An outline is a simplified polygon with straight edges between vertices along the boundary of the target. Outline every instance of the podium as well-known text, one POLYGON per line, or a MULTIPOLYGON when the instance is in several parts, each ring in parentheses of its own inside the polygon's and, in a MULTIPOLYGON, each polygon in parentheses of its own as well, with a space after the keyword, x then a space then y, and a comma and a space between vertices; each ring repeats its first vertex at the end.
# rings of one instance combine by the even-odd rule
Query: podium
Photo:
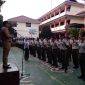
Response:
POLYGON ((0 67, 0 85, 19 85, 20 83, 19 75, 19 71, 16 65, 12 64, 10 64, 11 69, 4 70, 1 64, 0 67))

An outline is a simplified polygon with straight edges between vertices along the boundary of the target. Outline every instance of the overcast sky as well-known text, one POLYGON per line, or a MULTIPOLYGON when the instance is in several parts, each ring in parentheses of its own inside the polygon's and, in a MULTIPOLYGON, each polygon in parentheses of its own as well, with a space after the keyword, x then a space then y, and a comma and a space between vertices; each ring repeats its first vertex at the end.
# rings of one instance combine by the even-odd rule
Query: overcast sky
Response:
MULTIPOLYGON (((2 15, 4 16, 4 20, 14 17, 18 16, 23 15, 33 18, 37 19, 38 18, 50 10, 52 9, 50 8, 53 8, 60 4, 61 3, 65 1, 66 0, 52 0, 52 7, 51 4, 51 0, 5 0, 6 2, 2 7, 2 15)), ((79 0, 77 1, 81 1, 83 0, 79 0)))

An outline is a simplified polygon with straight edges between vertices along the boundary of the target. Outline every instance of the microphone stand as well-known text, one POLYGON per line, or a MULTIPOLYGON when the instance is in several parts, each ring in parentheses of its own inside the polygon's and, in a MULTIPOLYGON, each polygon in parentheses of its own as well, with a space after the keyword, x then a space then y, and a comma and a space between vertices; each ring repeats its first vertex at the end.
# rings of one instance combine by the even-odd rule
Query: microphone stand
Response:
MULTIPOLYGON (((25 74, 24 71, 24 58, 25 50, 24 52, 25 48, 25 38, 23 38, 23 50, 22 63, 22 68, 21 73, 20 80, 24 80, 28 78, 30 78, 25 76, 30 76, 30 74, 25 74)), ((19 35, 22 37, 23 37, 21 34, 17 33, 19 35)))

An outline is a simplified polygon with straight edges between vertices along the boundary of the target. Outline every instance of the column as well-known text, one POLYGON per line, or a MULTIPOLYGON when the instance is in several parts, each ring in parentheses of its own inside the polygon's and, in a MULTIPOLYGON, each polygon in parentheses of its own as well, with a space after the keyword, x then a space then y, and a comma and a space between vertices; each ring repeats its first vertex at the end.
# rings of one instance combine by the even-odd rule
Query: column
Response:
POLYGON ((51 19, 51 15, 50 13, 50 17, 51 19))
POLYGON ((64 25, 66 26, 67 24, 67 18, 65 17, 64 25))
POLYGON ((59 14, 60 16, 60 11, 61 9, 59 7, 59 14))
POLYGON ((59 20, 59 29, 60 31, 60 26, 61 20, 59 20))
POLYGON ((55 15, 55 10, 54 12, 54 17, 55 15))
POLYGON ((67 11, 67 5, 65 3, 65 14, 67 11))
MULTIPOLYGON (((67 24, 67 18, 65 18, 65 21, 64 24, 66 28, 67 24)), ((65 28, 66 31, 65 33, 65 37, 69 36, 67 34, 67 29, 65 28)))
POLYGON ((56 31, 56 26, 55 25, 56 23, 54 21, 54 31, 56 31))
POLYGON ((48 20, 48 16, 46 16, 46 20, 48 20))

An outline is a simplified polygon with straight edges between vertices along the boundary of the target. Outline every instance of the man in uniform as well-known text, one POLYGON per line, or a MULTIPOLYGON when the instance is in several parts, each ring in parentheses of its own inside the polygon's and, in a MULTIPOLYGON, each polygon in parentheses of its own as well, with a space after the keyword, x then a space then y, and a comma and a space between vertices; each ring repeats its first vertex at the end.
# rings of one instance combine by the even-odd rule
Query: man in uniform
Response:
POLYGON ((46 59, 45 48, 44 40, 42 40, 42 44, 41 47, 42 51, 41 49, 42 60, 45 61, 46 61, 46 59))
POLYGON ((11 26, 9 22, 8 21, 4 21, 3 24, 3 26, 1 30, 2 30, 2 34, 3 48, 3 67, 4 69, 8 69, 11 68, 9 64, 8 66, 8 57, 11 46, 12 38, 12 36, 9 30, 10 26, 11 26))
POLYGON ((52 54, 53 66, 56 68, 58 68, 58 58, 57 53, 58 55, 57 50, 57 44, 55 43, 55 39, 53 39, 52 42, 52 54))
POLYGON ((61 54, 62 66, 62 68, 60 69, 62 69, 66 72, 67 72, 68 66, 68 61, 67 56, 68 58, 67 53, 67 48, 66 39, 62 37, 61 38, 61 43, 60 41, 61 47, 60 45, 61 54))
POLYGON ((73 68, 77 69, 79 66, 79 58, 78 54, 79 54, 78 50, 79 48, 78 44, 78 40, 73 37, 72 40, 73 40, 72 47, 72 56, 74 67, 73 68))
POLYGON ((83 80, 84 82, 85 80, 85 32, 82 32, 81 37, 81 39, 79 43, 79 62, 81 73, 81 74, 78 78, 83 80))
POLYGON ((25 61, 28 61, 29 57, 29 40, 25 38, 24 40, 24 44, 25 56, 24 54, 25 61))
POLYGON ((46 48, 47 59, 49 64, 52 65, 52 49, 50 41, 48 39, 47 43, 46 48))
POLYGON ((41 59, 41 50, 40 39, 37 39, 37 51, 38 59, 42 60, 41 59))

